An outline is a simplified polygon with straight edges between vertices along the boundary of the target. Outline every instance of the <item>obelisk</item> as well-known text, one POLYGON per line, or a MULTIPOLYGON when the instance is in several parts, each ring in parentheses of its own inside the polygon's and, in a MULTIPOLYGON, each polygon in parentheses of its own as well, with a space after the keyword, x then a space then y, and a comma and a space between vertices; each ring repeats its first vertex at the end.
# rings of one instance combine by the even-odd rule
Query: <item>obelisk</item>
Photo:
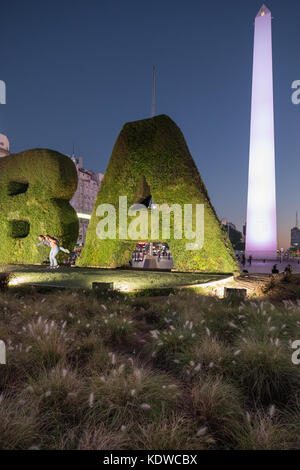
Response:
POLYGON ((274 121, 273 98, 272 40, 272 17, 269 9, 263 4, 256 17, 255 24, 253 62, 251 116, 249 164, 246 239, 246 256, 252 255, 253 259, 275 259, 277 246, 276 200, 275 177, 274 121))

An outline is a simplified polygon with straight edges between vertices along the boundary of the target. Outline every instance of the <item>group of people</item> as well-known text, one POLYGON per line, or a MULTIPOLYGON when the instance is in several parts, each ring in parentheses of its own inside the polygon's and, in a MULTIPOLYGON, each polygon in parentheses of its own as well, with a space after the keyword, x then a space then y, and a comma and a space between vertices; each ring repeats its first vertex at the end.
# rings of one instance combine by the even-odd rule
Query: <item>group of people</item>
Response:
MULTIPOLYGON (((293 270, 292 272, 292 266, 289 264, 288 264, 285 269, 284 272, 285 275, 292 274, 293 270)), ((279 271, 277 267, 277 264, 274 264, 272 270, 272 274, 279 274, 279 271)))
MULTIPOLYGON (((237 255, 237 259, 241 264, 244 268, 246 264, 246 258, 245 254, 240 254, 242 255, 237 255)), ((283 272, 285 276, 292 273, 293 272, 291 264, 288 264, 284 270, 284 272, 283 272)), ((271 271, 272 274, 279 274, 279 270, 278 269, 277 264, 274 264, 271 271)), ((252 262, 252 258, 251 254, 248 258, 248 265, 251 266, 252 262)), ((242 272, 247 273, 249 272, 245 270, 242 272)), ((262 261, 266 262, 266 260, 264 260, 262 261)))
MULTIPOLYGON (((238 255, 237 258, 238 260, 242 265, 244 267, 246 263, 246 259, 245 254, 240 255, 242 256, 238 255)), ((252 255, 249 255, 248 259, 248 263, 250 267, 252 263, 252 255)))
POLYGON ((48 235, 39 235, 39 239, 40 241, 36 246, 46 245, 47 246, 51 248, 50 251, 49 257, 50 263, 50 269, 55 269, 59 267, 58 263, 56 258, 60 250, 66 253, 70 253, 70 251, 64 247, 60 246, 59 241, 55 238, 47 234, 48 235))
MULTIPOLYGON (((140 262, 144 261, 145 256, 150 254, 150 250, 148 245, 145 246, 141 247, 137 247, 133 252, 131 258, 130 263, 132 266, 132 262, 140 262)), ((169 249, 158 249, 157 247, 153 247, 153 256, 157 256, 157 260, 160 261, 162 257, 163 258, 167 258, 169 261, 171 258, 171 254, 169 249)))
POLYGON ((158 250, 157 254, 158 258, 158 261, 160 261, 162 255, 162 257, 167 257, 168 261, 169 259, 170 261, 171 255, 169 250, 162 250, 164 251, 158 250))

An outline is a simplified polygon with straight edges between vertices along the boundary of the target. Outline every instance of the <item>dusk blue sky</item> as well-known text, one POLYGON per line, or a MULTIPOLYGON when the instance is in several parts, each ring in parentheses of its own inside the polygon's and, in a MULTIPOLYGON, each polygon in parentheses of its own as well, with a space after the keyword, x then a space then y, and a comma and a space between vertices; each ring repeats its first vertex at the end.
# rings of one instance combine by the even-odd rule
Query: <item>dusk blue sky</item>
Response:
MULTIPOLYGON (((104 173, 116 138, 125 122, 151 117, 152 65, 157 68, 157 114, 168 114, 181 129, 219 216, 227 218, 241 228, 246 216, 247 182, 249 146, 251 88, 254 19, 263 1, 249 0, 216 0, 212 2, 193 0, 89 0, 16 1, 2 2, 0 37, 1 58, 0 77, 7 84, 7 105, 0 105, 0 132, 8 134, 12 152, 38 147, 51 148, 67 154, 71 154, 74 141, 75 153, 84 157, 84 167, 104 173)), ((291 103, 291 83, 300 77, 300 4, 299 0, 270 0, 265 3, 273 13, 273 49, 277 190, 277 209, 280 246, 288 247, 290 229, 295 223, 295 212, 300 210, 300 105, 296 106, 291 103)))

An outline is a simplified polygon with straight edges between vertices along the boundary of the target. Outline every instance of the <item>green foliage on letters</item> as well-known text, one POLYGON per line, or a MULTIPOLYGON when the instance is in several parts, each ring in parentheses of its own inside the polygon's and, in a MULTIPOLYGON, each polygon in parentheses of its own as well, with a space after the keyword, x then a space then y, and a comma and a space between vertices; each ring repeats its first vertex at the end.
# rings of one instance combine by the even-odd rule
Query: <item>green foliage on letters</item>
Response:
POLYGON ((57 238, 65 248, 73 249, 78 235, 78 219, 75 211, 69 202, 77 188, 77 174, 75 166, 69 157, 52 150, 40 149, 33 149, 17 154, 12 154, 0 159, 0 227, 1 231, 0 254, 0 263, 40 263, 47 259, 50 249, 44 245, 37 248, 39 234, 49 234, 57 238))
MULTIPOLYGON (((205 241, 202 249, 193 251, 186 250, 186 239, 168 241, 176 269, 188 271, 231 272, 238 269, 233 250, 227 235, 222 229, 214 209, 210 202, 207 191, 189 151, 182 133, 175 123, 167 115, 161 115, 153 118, 125 124, 118 137, 112 152, 111 158, 99 191, 87 233, 86 244, 82 254, 78 261, 78 265, 85 266, 117 267, 127 265, 136 242, 129 240, 110 239, 98 240, 96 232, 97 225, 100 219, 96 214, 96 210, 99 204, 107 203, 112 204, 117 208, 117 234, 118 232, 118 212, 119 196, 128 196, 128 207, 148 196, 150 192, 155 204, 186 204, 204 204, 205 224, 205 241)), ((128 223, 132 220, 128 216, 128 223)), ((171 225, 171 238, 173 233, 171 225)))

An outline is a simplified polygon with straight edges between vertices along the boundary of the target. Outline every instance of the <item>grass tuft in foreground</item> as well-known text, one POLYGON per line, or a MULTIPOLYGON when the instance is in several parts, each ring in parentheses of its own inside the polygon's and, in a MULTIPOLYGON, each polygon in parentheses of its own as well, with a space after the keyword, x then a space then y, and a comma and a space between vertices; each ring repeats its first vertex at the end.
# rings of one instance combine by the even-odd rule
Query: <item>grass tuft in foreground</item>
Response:
POLYGON ((291 342, 300 338, 300 302, 246 301, 232 306, 227 301, 194 293, 180 292, 161 298, 105 296, 89 291, 40 293, 32 289, 13 288, 0 294, 0 337, 7 345, 7 365, 0 365, 0 449, 176 449, 180 450, 207 449, 300 449, 299 404, 300 368, 292 363, 291 342))

